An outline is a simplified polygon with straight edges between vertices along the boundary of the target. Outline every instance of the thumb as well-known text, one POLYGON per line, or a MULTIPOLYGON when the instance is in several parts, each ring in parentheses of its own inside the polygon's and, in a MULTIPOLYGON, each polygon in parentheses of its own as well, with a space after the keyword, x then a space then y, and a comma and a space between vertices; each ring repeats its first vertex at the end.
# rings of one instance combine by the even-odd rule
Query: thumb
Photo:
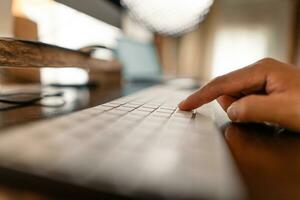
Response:
POLYGON ((249 95, 238 100, 231 104, 227 110, 228 117, 233 121, 236 122, 270 122, 277 123, 278 121, 277 117, 281 114, 276 112, 278 112, 279 102, 275 98, 265 95, 249 95))

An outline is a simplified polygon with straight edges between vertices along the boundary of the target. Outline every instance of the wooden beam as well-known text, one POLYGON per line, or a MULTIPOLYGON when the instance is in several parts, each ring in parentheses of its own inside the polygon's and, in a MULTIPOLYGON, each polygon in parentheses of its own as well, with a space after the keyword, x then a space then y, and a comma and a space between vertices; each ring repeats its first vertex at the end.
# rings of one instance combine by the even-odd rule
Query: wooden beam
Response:
POLYGON ((87 53, 60 47, 39 42, 19 40, 8 38, 0 38, 0 66, 5 67, 35 68, 54 67, 75 67, 84 68, 88 70, 99 71, 120 71, 120 65, 116 64, 112 64, 112 62, 104 61, 99 59, 91 58, 89 54, 87 53))

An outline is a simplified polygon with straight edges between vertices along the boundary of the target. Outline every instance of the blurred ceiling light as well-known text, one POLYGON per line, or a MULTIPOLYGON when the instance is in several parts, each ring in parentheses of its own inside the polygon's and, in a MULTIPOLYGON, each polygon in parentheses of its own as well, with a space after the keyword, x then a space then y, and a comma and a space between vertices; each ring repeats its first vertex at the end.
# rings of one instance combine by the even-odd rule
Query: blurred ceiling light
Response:
POLYGON ((165 35, 179 35, 188 31, 194 28, 203 20, 205 16, 209 11, 209 9, 213 3, 214 0, 149 0, 122 0, 122 4, 129 9, 129 14, 142 23, 146 26, 152 31, 165 35))

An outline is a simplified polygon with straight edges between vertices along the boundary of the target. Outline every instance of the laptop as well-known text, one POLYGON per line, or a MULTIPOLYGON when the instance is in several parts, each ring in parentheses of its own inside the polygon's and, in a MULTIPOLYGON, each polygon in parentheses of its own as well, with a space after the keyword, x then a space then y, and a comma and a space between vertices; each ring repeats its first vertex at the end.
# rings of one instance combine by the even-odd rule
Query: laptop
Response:
POLYGON ((115 54, 118 59, 122 64, 123 68, 123 76, 126 81, 133 82, 160 82, 162 79, 161 68, 158 57, 156 49, 153 43, 149 42, 141 42, 131 38, 123 36, 118 39, 117 43, 117 47, 115 50, 115 54))

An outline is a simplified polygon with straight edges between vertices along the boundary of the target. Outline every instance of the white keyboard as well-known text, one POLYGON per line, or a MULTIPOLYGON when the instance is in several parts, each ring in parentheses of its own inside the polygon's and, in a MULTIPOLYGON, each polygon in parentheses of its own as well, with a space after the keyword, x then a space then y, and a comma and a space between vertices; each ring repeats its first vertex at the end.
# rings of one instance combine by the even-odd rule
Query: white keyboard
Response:
POLYGON ((163 198, 172 199, 240 199, 242 194, 242 188, 230 155, 221 134, 212 121, 203 113, 210 113, 208 106, 192 112, 186 112, 178 110, 177 106, 179 102, 187 96, 189 92, 162 86, 158 86, 98 106, 61 117, 9 129, 0 134, 0 166, 35 175, 49 178, 72 184, 121 195, 146 198, 150 195, 163 198))

